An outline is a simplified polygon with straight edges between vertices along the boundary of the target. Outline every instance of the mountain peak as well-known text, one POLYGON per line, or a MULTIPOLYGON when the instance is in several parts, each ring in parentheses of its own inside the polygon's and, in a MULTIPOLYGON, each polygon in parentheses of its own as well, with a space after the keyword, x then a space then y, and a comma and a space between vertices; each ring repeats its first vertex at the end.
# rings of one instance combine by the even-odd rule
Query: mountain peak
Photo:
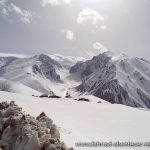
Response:
POLYGON ((76 90, 83 94, 91 94, 111 102, 115 103, 119 103, 135 107, 146 107, 150 108, 150 73, 150 64, 145 61, 143 61, 139 58, 126 56, 127 55, 123 54, 117 55, 112 52, 108 51, 93 57, 94 58, 85 62, 79 63, 78 63, 70 69, 70 73, 76 76, 81 78, 81 84, 74 89, 76 90))

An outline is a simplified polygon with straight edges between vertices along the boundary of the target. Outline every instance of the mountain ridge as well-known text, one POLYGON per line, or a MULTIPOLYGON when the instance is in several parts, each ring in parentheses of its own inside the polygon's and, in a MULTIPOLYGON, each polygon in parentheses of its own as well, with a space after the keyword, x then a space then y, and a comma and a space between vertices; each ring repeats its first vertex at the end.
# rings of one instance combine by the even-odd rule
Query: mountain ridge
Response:
POLYGON ((150 62, 142 58, 132 57, 126 56, 125 54, 121 54, 117 55, 112 52, 108 51, 95 56, 91 59, 87 60, 81 58, 67 57, 60 55, 49 55, 41 54, 23 58, 11 56, 7 57, 0 57, 0 77, 5 78, 8 80, 20 83, 30 87, 39 92, 54 95, 60 93, 63 97, 67 92, 74 97, 74 92, 78 95, 93 95, 108 101, 112 103, 117 103, 126 105, 134 107, 143 107, 150 108, 150 62))
POLYGON ((150 91, 148 90, 150 86, 150 64, 143 60, 135 57, 129 57, 125 56, 118 58, 113 55, 109 52, 107 52, 94 57, 92 58, 94 59, 88 60, 85 62, 79 63, 74 66, 70 69, 70 73, 75 74, 76 74, 81 77, 82 81, 82 82, 79 86, 75 87, 76 90, 83 94, 83 93, 88 94, 93 94, 93 95, 101 98, 113 103, 117 103, 131 106, 136 107, 146 107, 150 108, 150 91))

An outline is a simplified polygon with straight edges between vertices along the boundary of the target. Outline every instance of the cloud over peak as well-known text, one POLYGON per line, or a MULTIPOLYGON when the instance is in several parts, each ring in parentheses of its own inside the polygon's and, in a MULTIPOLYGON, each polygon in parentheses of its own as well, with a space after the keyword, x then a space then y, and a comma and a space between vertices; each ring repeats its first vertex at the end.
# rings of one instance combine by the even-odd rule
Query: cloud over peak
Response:
POLYGON ((92 50, 86 51, 84 52, 89 56, 87 57, 92 58, 94 56, 96 56, 100 54, 101 53, 107 52, 108 51, 106 47, 102 44, 99 42, 94 42, 92 45, 92 50))
POLYGON ((105 46, 98 42, 94 42, 93 44, 93 48, 97 50, 105 49, 105 46))

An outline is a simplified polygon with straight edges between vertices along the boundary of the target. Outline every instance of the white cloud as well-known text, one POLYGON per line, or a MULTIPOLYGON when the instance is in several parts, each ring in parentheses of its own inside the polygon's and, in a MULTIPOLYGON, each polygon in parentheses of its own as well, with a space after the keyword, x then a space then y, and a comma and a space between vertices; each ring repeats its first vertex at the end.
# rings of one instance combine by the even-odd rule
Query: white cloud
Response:
POLYGON ((71 4, 71 0, 63 0, 63 3, 66 4, 71 4))
POLYGON ((12 16, 19 19, 19 21, 23 22, 24 23, 31 23, 31 22, 33 18, 33 16, 31 12, 27 10, 23 10, 18 6, 12 3, 5 1, 7 0, 3 0, 1 1, 0 2, 0 9, 2 16, 8 18, 8 20, 10 16, 12 16))
POLYGON ((73 31, 69 30, 62 30, 63 33, 65 33, 66 39, 71 40, 71 42, 74 38, 74 34, 73 31))
POLYGON ((98 42, 94 42, 93 44, 93 48, 97 50, 104 49, 105 48, 102 44, 98 42))
POLYGON ((74 38, 74 33, 72 31, 68 30, 66 33, 66 38, 69 40, 73 40, 74 38))
POLYGON ((20 7, 17 6, 12 3, 11 2, 8 8, 8 10, 16 13, 17 14, 21 14, 22 16, 23 13, 20 7))
POLYGON ((98 24, 98 22, 104 22, 104 17, 97 11, 89 8, 86 8, 82 9, 82 10, 79 14, 77 19, 77 23, 80 24, 89 22, 93 24, 94 25, 98 24))
POLYGON ((4 5, 6 2, 6 0, 1 0, 0 3, 0 5, 4 5))
POLYGON ((1 13, 3 17, 8 17, 9 15, 8 11, 4 8, 2 8, 1 13))
POLYGON ((96 56, 100 54, 101 53, 107 52, 108 51, 106 47, 100 43, 98 42, 94 42, 92 46, 93 46, 93 49, 90 51, 86 51, 85 53, 89 56, 87 57, 92 58, 94 56, 96 56))
POLYGON ((52 5, 53 6, 60 4, 59 3, 59 1, 57 0, 43 0, 42 3, 43 8, 44 7, 48 4, 52 5))
POLYGON ((49 4, 52 6, 61 5, 59 4, 64 4, 68 5, 71 4, 71 0, 42 0, 42 6, 44 7, 48 5, 49 4))
POLYGON ((102 25, 99 27, 103 30, 106 30, 107 28, 107 26, 106 25, 102 25))

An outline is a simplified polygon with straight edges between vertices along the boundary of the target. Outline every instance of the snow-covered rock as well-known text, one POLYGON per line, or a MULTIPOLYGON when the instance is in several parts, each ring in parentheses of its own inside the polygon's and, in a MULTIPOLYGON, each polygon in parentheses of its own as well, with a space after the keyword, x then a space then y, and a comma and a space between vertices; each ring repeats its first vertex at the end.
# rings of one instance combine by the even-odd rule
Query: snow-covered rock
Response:
POLYGON ((44 150, 72 150, 72 148, 67 148, 63 142, 60 142, 60 135, 57 127, 50 118, 45 115, 45 113, 41 113, 37 118, 39 119, 36 119, 33 117, 24 113, 21 108, 16 105, 14 101, 9 102, 11 103, 3 102, 1 102, 0 105, 0 148, 7 150, 44 150), (44 126, 41 124, 45 124, 44 126))
POLYGON ((74 66, 70 69, 70 73, 77 76, 81 78, 82 83, 78 86, 75 89, 81 93, 87 94, 91 94, 113 103, 117 103, 131 106, 136 107, 143 107, 150 108, 150 64, 149 62, 139 58, 134 57, 130 57, 123 55, 116 55, 109 51, 104 53, 97 56, 94 56, 92 60, 90 60, 83 62, 79 62, 74 66))

